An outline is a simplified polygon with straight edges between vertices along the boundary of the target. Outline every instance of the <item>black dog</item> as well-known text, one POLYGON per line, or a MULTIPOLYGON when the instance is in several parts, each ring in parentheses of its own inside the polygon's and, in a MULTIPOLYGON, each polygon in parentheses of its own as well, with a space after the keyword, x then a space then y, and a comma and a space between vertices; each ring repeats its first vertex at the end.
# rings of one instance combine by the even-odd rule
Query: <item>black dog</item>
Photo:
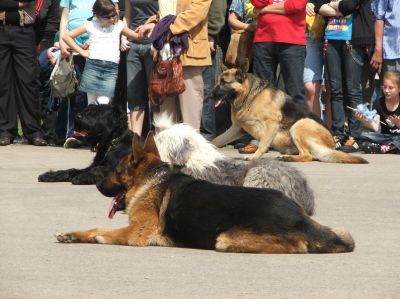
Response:
POLYGON ((71 182, 76 185, 86 185, 95 184, 105 176, 109 171, 113 171, 120 160, 131 152, 131 143, 133 134, 128 128, 126 115, 120 106, 100 105, 89 105, 87 108, 76 116, 75 125, 76 131, 80 132, 81 135, 85 136, 85 139, 96 152, 93 162, 87 167, 83 169, 77 169, 73 168, 64 170, 54 171, 49 171, 39 175, 38 180, 41 182, 71 182))

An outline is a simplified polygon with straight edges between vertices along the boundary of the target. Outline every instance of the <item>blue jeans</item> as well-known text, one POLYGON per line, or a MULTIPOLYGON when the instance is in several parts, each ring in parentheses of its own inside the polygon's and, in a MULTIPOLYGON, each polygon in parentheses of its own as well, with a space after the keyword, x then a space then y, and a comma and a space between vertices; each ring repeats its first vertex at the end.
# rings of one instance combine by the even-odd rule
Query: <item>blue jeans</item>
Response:
POLYGON ((332 117, 331 128, 333 135, 339 136, 343 139, 348 138, 345 129, 345 124, 346 114, 348 117, 349 135, 355 138, 359 138, 363 124, 357 120, 353 112, 349 110, 346 106, 354 108, 359 104, 363 103, 361 86, 363 65, 366 59, 366 54, 363 48, 354 46, 350 48, 346 45, 346 41, 334 41, 329 41, 326 54, 326 64, 331 91, 332 113, 332 117))
POLYGON ((280 70, 284 83, 286 93, 294 98, 294 100, 305 106, 303 77, 306 53, 306 46, 293 44, 270 42, 254 43, 254 51, 253 70, 255 75, 270 82, 275 85, 277 85, 277 71, 278 63, 280 66, 280 70))
POLYGON ((212 65, 204 67, 202 75, 204 84, 204 94, 203 107, 201 121, 201 125, 200 132, 206 139, 210 141, 216 137, 216 125, 215 106, 215 102, 211 94, 215 84, 216 78, 216 69, 217 65, 215 52, 211 57, 212 59, 212 65))
POLYGON ((400 135, 383 134, 378 132, 364 131, 361 134, 361 139, 364 140, 376 143, 383 145, 392 145, 396 147, 398 149, 400 149, 400 135))

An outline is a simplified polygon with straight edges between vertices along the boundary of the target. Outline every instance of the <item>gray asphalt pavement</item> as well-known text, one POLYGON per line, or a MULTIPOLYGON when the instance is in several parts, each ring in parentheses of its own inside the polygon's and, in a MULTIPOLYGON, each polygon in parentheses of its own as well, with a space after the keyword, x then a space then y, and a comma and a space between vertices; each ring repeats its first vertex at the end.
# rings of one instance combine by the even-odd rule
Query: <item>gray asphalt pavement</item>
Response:
MULTIPOLYGON (((276 255, 230 254, 201 250, 153 247, 140 248, 119 246, 57 243, 54 234, 58 232, 99 227, 118 227, 127 224, 127 216, 119 213, 111 222, 107 217, 110 199, 101 195, 94 186, 74 186, 68 183, 37 183, 37 175, 50 169, 80 168, 89 164, 94 155, 87 149, 69 149, 20 145, 11 145, 0 149, 0 298, 325 298, 400 298, 400 155, 364 155, 370 161, 370 165, 349 165, 329 164, 317 162, 291 164, 304 172, 316 194, 316 220, 325 225, 348 228, 355 239, 356 247, 354 253, 322 255, 276 255)), ((237 155, 233 149, 223 149, 228 155, 237 155)), ((267 155, 277 155, 273 152, 267 155)))

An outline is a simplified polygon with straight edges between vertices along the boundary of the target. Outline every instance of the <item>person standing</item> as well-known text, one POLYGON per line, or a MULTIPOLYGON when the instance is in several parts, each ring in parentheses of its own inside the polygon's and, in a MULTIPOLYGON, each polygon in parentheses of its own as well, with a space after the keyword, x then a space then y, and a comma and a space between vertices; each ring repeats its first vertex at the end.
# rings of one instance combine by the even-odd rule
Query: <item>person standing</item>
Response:
POLYGON ((307 0, 288 0, 284 1, 264 0, 251 0, 258 14, 257 26, 255 31, 254 46, 254 50, 253 71, 255 75, 272 83, 277 85, 277 68, 279 63, 286 93, 293 97, 295 101, 305 106, 303 79, 303 75, 306 55, 306 8, 307 0))
MULTIPOLYGON (((60 29, 59 27, 60 35, 60 43, 61 55, 65 58, 70 55, 69 47, 63 40, 65 34, 70 31, 83 24, 85 20, 93 16, 92 8, 95 0, 61 0, 60 3, 61 12, 60 29)), ((68 111, 61 111, 67 114, 66 127, 67 125, 66 139, 64 145, 65 148, 75 148, 81 146, 82 142, 74 136, 74 122, 76 114, 84 109, 87 105, 87 99, 86 94, 81 92, 74 96, 67 99, 67 105, 61 105, 60 111, 65 109, 68 111)), ((85 58, 79 55, 74 55, 74 62, 78 80, 80 80, 85 64, 85 58)), ((89 37, 88 34, 82 34, 73 40, 80 46, 86 48, 88 47, 87 42, 89 37)), ((118 1, 116 0, 111 1, 116 5, 118 11, 118 1)))
POLYGON ((20 121, 23 133, 28 142, 36 146, 46 146, 47 142, 43 138, 43 133, 40 125, 39 110, 39 89, 36 56, 35 50, 36 46, 35 33, 33 25, 36 18, 36 1, 30 1, 20 2, 12 0, 1 0, 0 5, 0 76, 1 80, 0 91, 0 146, 6 146, 12 143, 18 133, 18 120, 20 121))
POLYGON ((202 75, 204 84, 204 97, 200 131, 205 138, 210 141, 217 136, 215 109, 215 102, 211 95, 211 93, 214 87, 216 79, 217 59, 218 36, 225 23, 225 16, 227 9, 227 5, 226 1, 217 0, 213 0, 210 7, 208 21, 208 38, 212 64, 213 65, 204 67, 202 75))
POLYGON ((357 121, 354 114, 349 112, 348 106, 354 109, 363 102, 362 92, 361 88, 362 80, 363 67, 368 58, 368 54, 372 51, 374 43, 374 30, 372 13, 370 8, 371 0, 346 0, 338 1, 318 0, 315 6, 315 12, 328 17, 324 35, 326 51, 326 65, 331 92, 332 114, 331 129, 336 139, 336 148, 346 152, 352 152, 359 151, 359 145, 357 141, 360 136, 362 127, 361 123, 357 121), (346 114, 348 119, 348 133, 345 128, 346 114))
MULTIPOLYGON (((152 56, 150 52, 151 45, 151 41, 147 36, 140 40, 129 40, 123 36, 121 43, 121 51, 127 51, 126 63, 127 81, 126 83, 129 127, 134 132, 140 136, 142 135, 143 125, 145 117, 145 111, 148 110, 149 101, 148 96, 148 89, 146 88, 149 84, 152 65, 152 56)), ((125 0, 125 18, 126 24, 130 29, 135 30, 142 26, 152 16, 157 14, 158 10, 158 0, 125 0)))
POLYGON ((379 73, 389 71, 400 71, 400 0, 372 0, 371 6, 373 14, 375 18, 374 24, 375 28, 375 49, 370 64, 379 73))

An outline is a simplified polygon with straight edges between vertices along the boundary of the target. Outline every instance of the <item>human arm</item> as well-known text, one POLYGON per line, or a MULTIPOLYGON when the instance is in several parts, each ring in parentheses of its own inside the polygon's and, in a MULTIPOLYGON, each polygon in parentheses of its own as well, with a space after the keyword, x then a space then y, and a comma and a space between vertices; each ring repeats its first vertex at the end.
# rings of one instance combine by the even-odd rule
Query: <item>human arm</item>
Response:
POLYGON ((68 46, 64 41, 63 39, 64 37, 67 33, 67 25, 69 13, 69 9, 65 7, 63 7, 61 13, 59 30, 60 34, 60 41, 59 39, 61 53, 62 57, 66 58, 67 57, 69 56, 68 46))
POLYGON ((133 40, 138 40, 139 38, 139 34, 135 31, 132 30, 126 26, 125 26, 121 32, 122 35, 127 37, 133 40))
POLYGON ((337 2, 339 2, 338 1, 320 0, 318 0, 314 8, 315 13, 317 13, 323 16, 329 17, 342 16, 341 12, 338 9, 338 3, 334 3, 337 2))
POLYGON ((376 115, 374 119, 371 121, 366 120, 362 113, 360 112, 355 112, 355 116, 357 120, 361 121, 364 126, 365 127, 377 132, 379 131, 380 123, 380 115, 376 115))
POLYGON ((373 54, 370 63, 372 69, 378 73, 381 73, 382 68, 383 56, 383 38, 384 26, 384 22, 385 21, 376 19, 374 23, 375 37, 375 46, 373 54))
POLYGON ((231 29, 235 30, 239 30, 254 31, 255 29, 254 25, 253 24, 249 24, 242 22, 238 16, 235 12, 230 12, 228 18, 228 23, 231 29))
POLYGON ((286 15, 295 14, 299 12, 300 11, 304 11, 306 7, 307 3, 307 0, 288 0, 286 1, 268 4, 259 10, 255 10, 256 13, 263 14, 269 13, 286 15))
POLYGON ((70 48, 74 51, 78 53, 82 56, 86 58, 89 57, 89 51, 79 46, 74 40, 74 38, 87 32, 85 25, 80 25, 82 26, 77 27, 71 31, 64 34, 62 38, 63 42, 70 48))
POLYGON ((211 4, 211 0, 192 0, 189 8, 182 12, 177 15, 175 20, 170 26, 170 30, 173 35, 175 35, 190 31, 192 29, 202 22, 207 18, 209 10, 211 4))
MULTIPOLYGON (((129 27, 129 24, 131 24, 131 1, 129 0, 125 0, 125 14, 123 20, 124 25, 128 27, 129 27)), ((130 49, 129 43, 126 36, 122 35, 121 38, 121 43, 120 47, 121 51, 126 51, 130 49)))

